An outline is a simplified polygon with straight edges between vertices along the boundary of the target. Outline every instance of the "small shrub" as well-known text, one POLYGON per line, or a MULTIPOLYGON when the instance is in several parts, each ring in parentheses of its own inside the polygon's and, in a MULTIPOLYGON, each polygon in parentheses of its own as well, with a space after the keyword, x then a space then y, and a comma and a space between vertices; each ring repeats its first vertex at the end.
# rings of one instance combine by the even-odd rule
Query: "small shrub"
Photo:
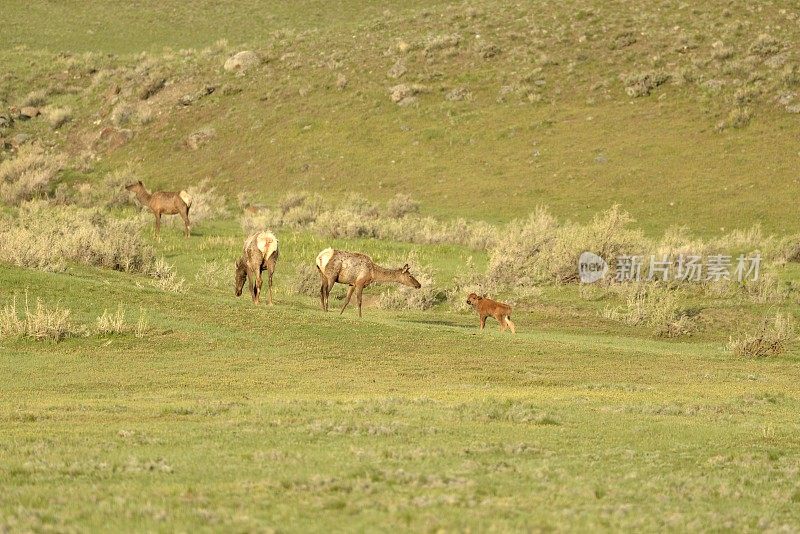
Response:
POLYGON ((795 321, 792 315, 777 313, 772 321, 765 318, 759 328, 753 332, 742 334, 735 338, 731 337, 728 344, 728 348, 734 355, 743 357, 760 358, 782 354, 795 339, 795 321))
POLYGON ((34 106, 42 106, 46 104, 48 93, 48 91, 44 89, 40 89, 29 92, 20 104, 21 107, 34 106))
POLYGON ((622 76, 622 80, 627 94, 631 97, 635 98, 649 95, 655 88, 665 83, 669 80, 669 75, 662 72, 651 71, 649 72, 630 74, 622 76))
POLYGON ((11 303, 7 304, 0 313, 0 337, 12 338, 17 337, 25 337, 40 341, 48 340, 57 342, 80 332, 71 325, 69 318, 71 313, 69 309, 46 305, 37 298, 36 307, 32 309, 29 305, 27 293, 26 293, 24 307, 21 314, 17 309, 16 294, 12 299, 11 303))
POLYGON ((43 195, 49 188, 64 166, 66 161, 63 156, 48 154, 38 145, 27 145, 19 149, 17 157, 0 162, 0 199, 8 205, 18 205, 22 202, 43 195))
POLYGON ((223 217, 229 215, 226 198, 217 192, 208 179, 204 179, 196 185, 187 188, 187 193, 191 196, 192 202, 189 214, 192 224, 196 224, 211 219, 223 217))
POLYGON ((101 335, 116 334, 122 334, 127 332, 129 328, 125 321, 125 313, 120 305, 115 313, 111 313, 106 310, 96 319, 96 332, 101 335))
POLYGON ((153 286, 163 291, 175 293, 185 293, 188 289, 188 285, 185 278, 179 277, 173 265, 169 264, 163 257, 159 257, 152 265, 149 274, 154 279, 152 283, 153 286))
POLYGON ((620 285, 614 288, 626 298, 626 304, 622 307, 613 308, 606 307, 603 313, 604 317, 633 326, 643 325, 652 328, 657 335, 668 337, 673 337, 690 333, 693 328, 693 321, 680 306, 678 297, 675 292, 655 284, 643 284, 626 284, 620 285))
POLYGON ((400 218, 419 211, 419 203, 413 200, 408 194, 398 193, 386 203, 386 212, 389 217, 396 218, 400 218))
POLYGON ((296 294, 314 297, 318 297, 320 294, 321 280, 319 272, 316 266, 309 263, 304 262, 298 264, 290 284, 291 291, 296 294))
POLYGON ((744 289, 745 293, 751 301, 759 304, 774 303, 780 303, 785 301, 789 294, 788 288, 782 284, 776 275, 772 273, 762 273, 757 281, 750 281, 744 285, 744 289))
POLYGON ((473 307, 465 302, 467 297, 471 292, 480 295, 497 293, 497 287, 487 276, 480 274, 474 264, 471 256, 465 260, 464 264, 460 270, 460 274, 454 278, 453 285, 447 291, 447 300, 451 308, 455 311, 461 312, 471 310, 473 307))
POLYGON ((69 108, 53 108, 46 111, 46 118, 52 129, 58 129, 72 119, 72 110, 69 108))
POLYGON ((225 287, 230 282, 232 285, 232 276, 233 264, 229 264, 221 262, 205 262, 198 270, 195 276, 195 282, 203 287, 218 288, 225 287))

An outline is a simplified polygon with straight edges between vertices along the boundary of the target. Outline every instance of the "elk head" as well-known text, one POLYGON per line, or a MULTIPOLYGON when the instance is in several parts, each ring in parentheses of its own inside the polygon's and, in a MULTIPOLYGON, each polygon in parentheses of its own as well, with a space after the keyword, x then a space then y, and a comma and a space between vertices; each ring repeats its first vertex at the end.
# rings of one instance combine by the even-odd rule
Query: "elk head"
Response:
POLYGON ((136 192, 140 191, 145 189, 141 180, 139 180, 135 182, 125 186, 125 189, 129 191, 136 192))
POLYGON ((466 303, 474 306, 474 305, 484 298, 480 296, 475 293, 470 293, 468 296, 466 303))
POLYGON ((409 265, 405 264, 399 271, 399 282, 404 285, 419 289, 422 285, 409 273, 409 265))

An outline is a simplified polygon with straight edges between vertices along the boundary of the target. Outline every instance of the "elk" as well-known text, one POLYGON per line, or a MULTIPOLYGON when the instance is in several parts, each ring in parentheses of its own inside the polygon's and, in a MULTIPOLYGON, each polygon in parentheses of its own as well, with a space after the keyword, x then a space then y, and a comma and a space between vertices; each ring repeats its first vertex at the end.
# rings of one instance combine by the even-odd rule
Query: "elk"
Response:
POLYGON ((139 203, 149 208, 153 213, 155 217, 155 233, 160 236, 161 215, 172 215, 179 214, 183 220, 185 227, 185 234, 188 239, 190 232, 190 221, 188 215, 189 210, 192 204, 192 197, 185 191, 176 192, 158 191, 151 194, 145 188, 141 180, 126 186, 125 189, 134 193, 139 203))
POLYGON ((515 334, 515 326, 510 318, 512 310, 511 306, 473 293, 468 296, 466 303, 471 304, 478 313, 480 317, 480 330, 483 331, 485 324, 486 318, 490 316, 494 317, 500 325, 501 332, 508 328, 515 334))
POLYGON ((268 231, 263 231, 252 234, 245 239, 242 257, 235 262, 235 293, 237 297, 241 296, 245 281, 247 281, 252 300, 257 306, 260 302, 260 296, 262 284, 262 272, 266 270, 268 275, 269 305, 273 305, 272 285, 273 281, 273 275, 279 255, 278 248, 278 241, 274 234, 268 231))
POLYGON ((363 254, 327 248, 320 252, 316 259, 316 263, 321 279, 321 286, 320 293, 322 309, 328 312, 329 302, 329 294, 335 283, 346 284, 350 286, 340 314, 344 312, 355 290, 357 299, 359 316, 362 317, 362 295, 364 287, 372 283, 381 283, 394 282, 418 289, 422 285, 410 274, 408 264, 396 269, 388 269, 375 264, 370 257, 363 254))

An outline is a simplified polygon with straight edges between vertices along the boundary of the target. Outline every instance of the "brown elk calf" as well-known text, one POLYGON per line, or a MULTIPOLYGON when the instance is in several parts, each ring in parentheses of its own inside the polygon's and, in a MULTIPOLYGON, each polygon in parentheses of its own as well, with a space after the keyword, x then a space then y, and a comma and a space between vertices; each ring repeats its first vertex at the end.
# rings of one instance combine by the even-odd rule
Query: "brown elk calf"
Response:
POLYGON ((126 186, 126 190, 133 192, 140 204, 148 207, 153 213, 155 217, 155 230, 157 235, 160 234, 161 218, 162 215, 180 215, 184 222, 186 237, 189 237, 191 228, 188 213, 192 203, 192 198, 186 191, 174 192, 159 191, 151 194, 145 188, 141 180, 126 186))
POLYGON ((473 306, 480 316, 480 330, 483 331, 487 317, 492 316, 499 322, 501 332, 508 328, 515 334, 515 326, 510 318, 512 310, 511 306, 494 300, 471 293, 467 299, 467 303, 473 306))
POLYGON ((251 296, 255 304, 259 304, 261 289, 263 281, 261 274, 265 269, 268 273, 269 304, 273 305, 272 292, 273 275, 279 255, 277 238, 269 230, 252 234, 245 240, 242 257, 235 264, 235 296, 241 296, 245 281, 247 281, 251 296))

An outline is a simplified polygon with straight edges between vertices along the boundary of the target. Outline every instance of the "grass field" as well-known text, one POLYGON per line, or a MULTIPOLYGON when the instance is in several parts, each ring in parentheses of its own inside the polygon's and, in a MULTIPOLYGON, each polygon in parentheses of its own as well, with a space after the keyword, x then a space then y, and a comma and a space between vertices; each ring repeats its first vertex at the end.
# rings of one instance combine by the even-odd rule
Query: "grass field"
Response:
POLYGON ((737 354, 729 341, 783 316, 791 324, 800 311, 800 224, 796 216, 797 162, 798 15, 792 2, 519 2, 260 1, 58 2, 6 0, 0 43, 0 347, 0 532, 166 531, 753 531, 794 532, 800 529, 799 348, 791 328, 768 358, 737 354), (764 253, 764 278, 759 284, 646 284, 646 295, 610 282, 587 287, 553 274, 578 245, 597 251, 764 253), (314 293, 313 259, 326 246, 369 253, 382 266, 412 262, 430 302, 387 309, 383 287, 367 288, 362 320, 353 306, 339 315, 343 288, 337 288, 330 313, 323 312, 314 293), (279 220, 272 226, 281 241, 273 308, 233 296, 233 268, 248 226, 279 220), (173 223, 155 240, 150 216, 129 205, 121 186, 136 177, 152 189, 194 188, 196 224, 188 241, 173 223), (518 335, 500 334, 491 318, 483 332, 463 301, 474 286, 513 303, 518 335), (26 312, 45 304, 41 322, 68 312, 60 341, 33 339, 12 329, 26 312), (223 63, 241 50, 254 50, 261 61, 245 72, 227 72, 223 63), (357 225, 364 218, 381 231, 412 223, 424 229, 381 240, 357 225), (406 216, 389 217, 384 204, 401 192, 417 201, 406 216), (512 282, 497 274, 505 253, 518 260, 512 282), (540 205, 560 221, 552 227, 528 216, 540 205), (616 203, 635 223, 606 226, 616 203), (125 318, 104 334, 98 317, 117 313, 125 318), (19 108, 32 106, 42 113, 26 121, 19 108), (303 206, 291 200, 298 191, 310 192, 303 206), (529 236, 532 242, 514 243, 514 232, 529 236), (143 262, 131 268, 113 254, 143 262))

